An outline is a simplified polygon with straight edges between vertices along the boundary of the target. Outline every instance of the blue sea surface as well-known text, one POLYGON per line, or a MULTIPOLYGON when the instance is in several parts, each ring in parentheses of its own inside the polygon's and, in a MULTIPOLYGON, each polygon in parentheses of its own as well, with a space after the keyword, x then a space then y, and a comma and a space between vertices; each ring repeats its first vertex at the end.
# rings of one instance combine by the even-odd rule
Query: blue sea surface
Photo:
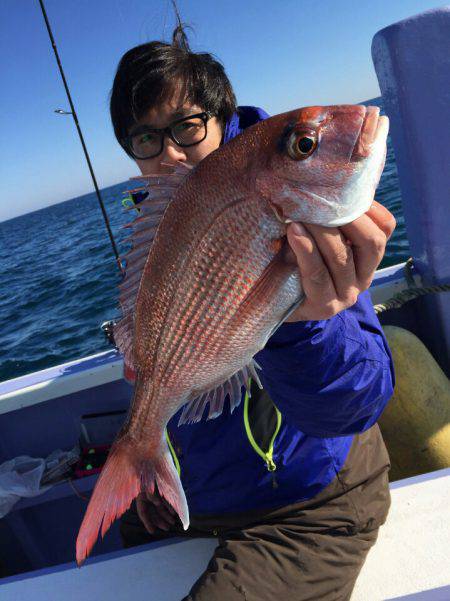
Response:
MULTIPOLYGON (((106 229, 95 193, 91 193, 0 223, 0 279, 2 283, 0 297, 0 381, 16 377, 111 348, 100 328, 102 322, 119 316, 118 303, 118 285, 120 277, 106 229)), ((387 161, 375 198, 389 209, 397 218, 397 228, 388 245, 382 267, 405 261, 410 256, 401 207, 401 199, 394 153, 389 139, 387 161)), ((102 195, 119 251, 124 252, 129 231, 120 228, 130 221, 130 214, 123 210, 121 203, 124 191, 130 188, 129 181, 102 190, 102 195)), ((379 104, 380 100, 375 98, 370 104, 379 104)))

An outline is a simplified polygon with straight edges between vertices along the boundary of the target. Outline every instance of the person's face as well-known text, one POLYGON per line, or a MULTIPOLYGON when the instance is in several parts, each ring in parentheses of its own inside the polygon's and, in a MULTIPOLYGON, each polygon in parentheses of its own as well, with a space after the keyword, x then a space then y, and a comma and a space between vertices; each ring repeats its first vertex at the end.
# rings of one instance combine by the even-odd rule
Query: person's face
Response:
MULTIPOLYGON (((222 135, 222 128, 216 117, 211 117, 207 123, 207 137, 201 142, 191 147, 180 147, 166 135, 164 139, 163 151, 156 157, 148 159, 135 159, 142 175, 158 174, 167 172, 171 169, 163 163, 174 164, 178 161, 184 162, 195 166, 204 158, 220 146, 222 135)), ((162 128, 166 127, 176 120, 191 115, 203 112, 203 107, 184 101, 184 95, 180 91, 176 91, 172 97, 155 108, 150 109, 136 125, 146 125, 152 128, 162 128)))

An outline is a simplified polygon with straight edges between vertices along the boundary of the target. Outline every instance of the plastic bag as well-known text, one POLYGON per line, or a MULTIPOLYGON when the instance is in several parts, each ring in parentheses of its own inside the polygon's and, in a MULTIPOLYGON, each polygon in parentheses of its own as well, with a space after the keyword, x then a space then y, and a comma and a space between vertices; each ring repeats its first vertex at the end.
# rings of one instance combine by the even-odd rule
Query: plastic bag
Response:
POLYGON ((40 484, 46 463, 44 459, 40 458, 33 458, 26 456, 19 456, 0 465, 0 518, 4 517, 21 497, 32 497, 40 494, 49 488, 48 486, 41 489, 40 484))
POLYGON ((67 478, 72 466, 79 458, 79 450, 75 448, 70 451, 55 450, 45 459, 26 456, 19 456, 0 465, 0 518, 4 517, 21 498, 37 496, 47 491, 54 484, 67 478))

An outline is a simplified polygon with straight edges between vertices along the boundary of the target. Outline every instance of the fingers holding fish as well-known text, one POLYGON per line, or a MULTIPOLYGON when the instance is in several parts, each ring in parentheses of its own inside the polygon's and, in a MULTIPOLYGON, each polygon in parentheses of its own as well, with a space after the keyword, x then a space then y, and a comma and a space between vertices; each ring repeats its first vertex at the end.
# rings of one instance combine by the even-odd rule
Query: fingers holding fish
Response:
POLYGON ((355 266, 359 291, 366 290, 370 285, 374 276, 375 272, 383 257, 392 222, 389 224, 385 219, 383 222, 383 229, 367 214, 365 214, 349 224, 341 227, 342 232, 350 242, 355 266))
POLYGON ((359 291, 357 285, 355 267, 352 249, 339 229, 335 227, 327 227, 310 224, 306 224, 305 227, 312 237, 314 241, 333 282, 336 298, 332 300, 333 305, 342 304, 346 307, 350 306, 356 302, 356 298, 359 291))
POLYGON ((370 217, 373 222, 381 229, 386 236, 388 241, 395 229, 396 225, 396 220, 393 214, 381 204, 374 200, 372 205, 366 215, 370 217))
POLYGON ((142 493, 138 495, 136 502, 136 507, 137 513, 144 525, 147 531, 152 535, 158 528, 165 531, 168 531, 175 525, 176 519, 172 510, 165 503, 157 494, 153 495, 146 495, 142 493))
POLYGON ((289 226, 287 233, 289 243, 296 256, 302 284, 306 299, 302 304, 290 317, 287 321, 317 320, 327 319, 356 302, 357 293, 354 268, 351 249, 347 244, 337 228, 326 228, 296 223, 289 226))
POLYGON ((155 526, 152 522, 149 514, 148 507, 148 502, 144 494, 140 493, 136 499, 136 509, 138 516, 143 523, 147 531, 152 535, 155 531, 155 526))

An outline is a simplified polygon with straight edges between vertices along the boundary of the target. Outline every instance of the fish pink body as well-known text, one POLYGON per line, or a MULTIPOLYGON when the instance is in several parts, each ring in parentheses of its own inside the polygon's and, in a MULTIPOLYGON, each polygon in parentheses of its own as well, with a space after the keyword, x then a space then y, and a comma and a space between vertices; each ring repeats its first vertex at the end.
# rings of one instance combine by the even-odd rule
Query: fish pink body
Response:
POLYGON ((227 396, 232 411, 241 399, 242 389, 252 377, 257 378, 253 357, 263 347, 270 336, 303 299, 297 266, 286 260, 286 224, 295 220, 335 227, 350 222, 368 210, 384 164, 388 119, 378 116, 378 108, 358 106, 307 107, 262 121, 213 153, 192 170, 178 165, 173 174, 151 178, 150 197, 141 204, 141 215, 133 224, 132 248, 127 258, 127 275, 120 289, 123 318, 114 332, 127 366, 136 372, 135 393, 127 420, 116 440, 95 489, 77 539, 77 560, 80 564, 89 553, 101 529, 103 536, 113 520, 120 516, 140 492, 154 493, 156 482, 158 491, 176 511, 186 529, 189 523, 187 503, 164 437, 165 425, 181 406, 185 406, 180 423, 198 422, 206 411, 209 419, 221 413, 227 396))

